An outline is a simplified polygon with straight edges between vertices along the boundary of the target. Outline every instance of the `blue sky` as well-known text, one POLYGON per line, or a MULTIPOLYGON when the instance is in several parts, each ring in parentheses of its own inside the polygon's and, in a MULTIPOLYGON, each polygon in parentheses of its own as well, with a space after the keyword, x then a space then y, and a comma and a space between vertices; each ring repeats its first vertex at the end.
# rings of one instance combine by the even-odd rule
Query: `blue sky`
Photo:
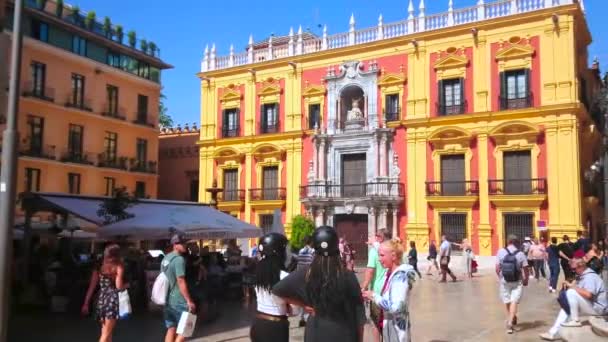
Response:
MULTIPOLYGON (((163 72, 162 78, 167 107, 175 123, 200 122, 200 84, 195 75, 199 70, 205 44, 216 43, 219 55, 226 55, 232 42, 236 52, 245 50, 249 35, 253 34, 255 41, 268 37, 272 33, 279 35, 287 34, 290 27, 310 28, 313 32, 320 33, 319 25, 327 24, 329 34, 347 31, 350 14, 354 13, 358 28, 369 27, 377 23, 378 15, 382 13, 385 22, 397 21, 407 17, 408 0, 395 1, 379 0, 310 0, 298 2, 271 0, 260 2, 240 0, 221 1, 183 0, 167 2, 163 0, 150 1, 132 0, 73 0, 69 3, 78 4, 82 10, 94 10, 99 18, 109 16, 113 23, 124 25, 125 32, 133 28, 139 37, 155 42, 160 48, 162 58, 176 68, 163 72)), ((587 18, 594 40, 588 54, 600 57, 602 71, 608 71, 608 40, 602 39, 608 32, 608 26, 601 23, 602 18, 608 11, 608 0, 585 0, 587 18)), ((447 11, 448 0, 425 0, 426 14, 447 11)), ((454 7, 459 8, 475 5, 476 0, 454 0, 454 7)), ((415 0, 415 7, 418 7, 419 0, 415 0)))

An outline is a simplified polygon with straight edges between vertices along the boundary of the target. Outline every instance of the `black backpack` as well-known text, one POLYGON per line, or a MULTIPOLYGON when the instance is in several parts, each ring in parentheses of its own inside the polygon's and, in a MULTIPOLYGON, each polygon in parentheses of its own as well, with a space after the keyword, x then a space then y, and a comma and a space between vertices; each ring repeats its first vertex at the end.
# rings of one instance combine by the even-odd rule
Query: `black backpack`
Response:
POLYGON ((512 254, 509 249, 505 248, 507 255, 503 259, 500 265, 503 278, 507 282, 515 282, 519 281, 521 277, 521 273, 516 256, 517 253, 519 253, 519 250, 517 250, 512 254))

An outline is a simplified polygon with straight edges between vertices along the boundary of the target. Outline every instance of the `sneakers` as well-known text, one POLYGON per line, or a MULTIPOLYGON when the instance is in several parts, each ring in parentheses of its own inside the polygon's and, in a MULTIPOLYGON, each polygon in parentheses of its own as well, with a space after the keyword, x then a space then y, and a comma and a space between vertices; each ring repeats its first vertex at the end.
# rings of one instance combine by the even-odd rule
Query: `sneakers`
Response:
POLYGON ((548 332, 546 332, 539 335, 539 337, 544 340, 553 341, 562 340, 561 336, 557 333, 556 334, 552 334, 548 332))
POLYGON ((580 321, 572 320, 565 322, 561 324, 561 326, 566 327, 581 327, 582 325, 580 321))
POLYGON ((506 334, 513 334, 514 332, 514 330, 512 326, 510 325, 508 325, 507 328, 506 332, 508 333, 506 334))

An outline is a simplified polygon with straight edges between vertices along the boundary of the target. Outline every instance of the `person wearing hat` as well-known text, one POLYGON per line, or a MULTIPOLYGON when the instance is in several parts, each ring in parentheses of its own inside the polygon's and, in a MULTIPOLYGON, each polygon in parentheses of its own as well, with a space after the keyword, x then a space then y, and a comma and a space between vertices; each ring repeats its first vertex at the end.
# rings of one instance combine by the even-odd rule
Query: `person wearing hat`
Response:
POLYGON ((286 277, 288 273, 284 271, 286 255, 287 238, 283 235, 278 233, 269 233, 260 238, 258 248, 261 258, 256 269, 256 279, 254 283, 254 287, 257 298, 257 310, 250 331, 250 337, 253 342, 273 341, 274 342, 285 342, 289 341, 289 322, 287 318, 291 311, 287 302, 271 293, 272 287, 282 279, 286 277))
POLYGON ((167 329, 165 338, 165 342, 179 342, 184 341, 185 337, 177 335, 176 331, 182 312, 195 312, 196 307, 190 295, 185 277, 186 273, 186 263, 183 254, 187 252, 186 244, 186 240, 181 234, 174 234, 170 240, 173 250, 165 256, 161 264, 161 270, 166 276, 169 281, 169 289, 163 314, 165 325, 167 329))
POLYGON ((364 307, 360 287, 355 274, 347 269, 341 261, 337 233, 332 227, 324 226, 315 230, 313 234, 313 246, 315 250, 315 255, 309 268, 297 270, 275 285, 272 290, 273 294, 282 298, 290 304, 304 307, 311 314, 306 325, 305 336, 305 342, 360 342, 363 338, 363 327, 366 320, 364 307))

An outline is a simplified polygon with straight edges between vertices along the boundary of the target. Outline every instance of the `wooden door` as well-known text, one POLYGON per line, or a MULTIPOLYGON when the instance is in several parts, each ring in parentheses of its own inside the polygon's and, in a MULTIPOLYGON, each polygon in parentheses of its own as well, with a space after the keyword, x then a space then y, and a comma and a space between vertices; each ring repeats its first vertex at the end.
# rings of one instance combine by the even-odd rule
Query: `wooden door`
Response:
POLYGON ((349 154, 342 156, 342 197, 348 198, 355 197, 361 197, 365 195, 366 171, 366 154, 349 154))
POLYGON ((263 200, 278 200, 278 166, 271 166, 269 167, 263 167, 263 183, 262 185, 263 189, 263 200))
POLYGON ((230 169, 228 170, 224 170, 223 182, 224 196, 224 201, 234 201, 238 200, 238 169, 230 169))
POLYGON ((530 151, 515 151, 511 152, 505 152, 503 157, 504 161, 503 171, 504 173, 504 194, 527 194, 531 193, 532 186, 531 163, 531 158, 530 151))
POLYGON ((367 261, 368 248, 367 244, 368 236, 368 232, 367 215, 353 214, 349 215, 336 215, 334 219, 337 233, 339 237, 344 237, 351 245, 356 253, 355 256, 355 262, 359 265, 364 265, 367 261))

